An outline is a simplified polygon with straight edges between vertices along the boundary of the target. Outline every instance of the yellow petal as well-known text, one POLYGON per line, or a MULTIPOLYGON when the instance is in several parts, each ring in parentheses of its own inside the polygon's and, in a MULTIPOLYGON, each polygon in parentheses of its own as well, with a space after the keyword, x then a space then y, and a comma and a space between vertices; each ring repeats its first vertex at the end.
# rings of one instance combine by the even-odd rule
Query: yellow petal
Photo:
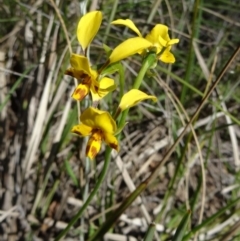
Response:
POLYGON ((81 123, 81 124, 73 126, 73 127, 71 131, 73 133, 74 133, 83 137, 87 136, 91 134, 92 128, 81 123))
POLYGON ((95 108, 90 107, 85 110, 80 117, 81 122, 86 125, 93 128, 94 129, 99 129, 105 132, 112 134, 117 130, 117 127, 115 122, 112 117, 108 112, 99 110, 95 108))
POLYGON ((119 107, 121 110, 122 111, 133 106, 138 104, 140 102, 146 99, 152 99, 153 101, 157 101, 157 98, 154 96, 148 95, 141 91, 137 89, 133 89, 131 90, 125 94, 123 96, 119 105, 119 107))
POLYGON ((159 36, 159 40, 158 38, 159 42, 158 44, 162 47, 167 47, 167 43, 169 43, 164 39, 161 37, 163 36, 159 36))
POLYGON ((100 80, 99 85, 97 91, 96 88, 92 89, 92 88, 90 89, 93 101, 97 101, 101 99, 107 95, 110 92, 116 89, 116 86, 113 79, 105 77, 104 77, 100 80))
POLYGON ((114 49, 111 54, 109 58, 111 64, 112 63, 117 62, 121 60, 137 53, 144 49, 146 49, 153 45, 147 40, 143 38, 139 37, 134 37, 136 38, 131 38, 123 42, 114 49))
POLYGON ((92 107, 88 107, 90 108, 85 109, 82 113, 80 117, 81 122, 93 128, 95 127, 94 121, 93 119, 98 115, 100 115, 106 112, 92 107))
POLYGON ((117 151, 119 151, 119 146, 117 138, 113 135, 108 133, 105 133, 104 136, 104 140, 108 146, 109 146, 117 151))
POLYGON ((79 84, 75 90, 74 91, 72 95, 72 98, 76 100, 81 101, 89 92, 89 86, 85 84, 79 84))
POLYGON ((114 90, 112 89, 116 87, 113 79, 107 77, 103 77, 100 81, 99 84, 99 88, 102 90, 114 90))
POLYGON ((160 58, 159 58, 162 62, 167 63, 173 63, 175 62, 175 58, 173 54, 167 49, 160 55, 160 58))
POLYGON ((139 37, 143 37, 142 36, 140 32, 133 22, 131 21, 133 20, 127 19, 120 19, 116 20, 110 23, 112 24, 119 25, 123 25, 129 28, 135 32, 139 37))
POLYGON ((146 37, 146 39, 152 43, 157 49, 157 53, 159 53, 162 49, 162 47, 167 47, 167 43, 170 39, 168 33, 168 27, 166 25, 158 24, 157 24, 146 37))
POLYGON ((86 14, 81 18, 78 24, 77 33, 77 37, 79 42, 82 47, 83 51, 87 48, 97 33, 100 27, 102 20, 102 13, 99 11, 94 11, 86 14))
POLYGON ((95 121, 95 126, 100 129, 105 133, 109 133, 114 134, 116 132, 117 128, 116 123, 112 117, 108 112, 106 112, 100 115, 96 116, 95 121))
POLYGON ((172 39, 166 44, 169 46, 170 46, 179 42, 179 39, 172 39))
POLYGON ((95 157, 98 153, 100 151, 101 145, 101 138, 102 138, 100 134, 98 133, 100 132, 97 132, 95 133, 90 137, 88 142, 87 145, 86 150, 86 154, 91 160, 95 158, 95 157))
POLYGON ((80 71, 82 71, 87 74, 90 75, 91 75, 91 69, 90 64, 88 58, 84 57, 86 56, 76 54, 72 54, 70 59, 70 63, 73 69, 80 71))

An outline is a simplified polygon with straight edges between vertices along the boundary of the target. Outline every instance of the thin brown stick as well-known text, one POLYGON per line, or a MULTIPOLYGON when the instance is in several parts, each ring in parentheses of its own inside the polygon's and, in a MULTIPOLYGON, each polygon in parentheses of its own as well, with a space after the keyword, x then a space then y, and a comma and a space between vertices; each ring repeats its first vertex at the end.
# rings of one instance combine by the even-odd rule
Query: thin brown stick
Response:
POLYGON ((51 3, 58 17, 63 29, 66 39, 70 54, 72 54, 72 49, 70 40, 68 34, 65 23, 64 22, 59 10, 57 6, 53 0, 49 0, 51 3))

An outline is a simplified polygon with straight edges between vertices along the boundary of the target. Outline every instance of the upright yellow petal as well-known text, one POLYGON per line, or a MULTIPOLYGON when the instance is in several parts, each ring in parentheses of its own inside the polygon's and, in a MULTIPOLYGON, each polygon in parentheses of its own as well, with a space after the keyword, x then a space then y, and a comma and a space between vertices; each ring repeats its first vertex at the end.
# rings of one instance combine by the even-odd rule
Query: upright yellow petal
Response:
POLYGON ((71 131, 73 133, 74 133, 83 137, 87 136, 91 134, 92 128, 81 123, 81 124, 73 126, 73 127, 71 131))
POLYGON ((135 32, 139 37, 143 37, 142 36, 139 30, 135 25, 132 20, 128 19, 120 19, 116 20, 112 22, 111 23, 111 24, 118 25, 123 25, 129 28, 135 32))
POLYGON ((157 98, 154 96, 148 95, 141 91, 137 89, 133 89, 131 90, 125 94, 123 96, 119 105, 119 107, 121 110, 122 111, 133 106, 138 104, 140 102, 147 99, 152 99, 153 101, 157 101, 157 98))
POLYGON ((145 49, 146 49, 153 45, 147 40, 143 38, 139 37, 134 37, 136 38, 131 38, 123 42, 116 47, 112 52, 109 58, 110 63, 118 62, 119 61, 137 53, 145 49))
POLYGON ((71 97, 76 100, 79 101, 83 100, 85 97, 89 92, 89 86, 85 84, 79 84, 74 91, 71 97))
POLYGON ((115 122, 112 117, 108 112, 99 110, 95 108, 91 107, 89 108, 88 108, 81 114, 80 119, 82 123, 95 129, 99 129, 105 132, 113 134, 117 129, 116 123, 115 122))
POLYGON ((95 157, 98 153, 100 151, 101 145, 101 134, 100 136, 98 132, 96 133, 95 133, 90 137, 88 142, 87 145, 86 150, 86 154, 91 160, 95 158, 95 157))
POLYGON ((104 138, 103 136, 105 143, 106 141, 106 144, 117 151, 119 151, 119 144, 117 139, 114 135, 107 133, 105 133, 103 134, 104 138))
POLYGON ((100 27, 102 20, 102 13, 99 11, 94 11, 86 14, 81 18, 78 24, 77 33, 77 37, 79 42, 82 47, 83 51, 87 48, 97 33, 100 27))
POLYGON ((101 114, 106 112, 104 111, 102 111, 98 109, 92 107, 88 107, 90 108, 85 109, 82 113, 80 117, 80 121, 84 124, 93 128, 95 128, 95 120, 96 116, 101 114))
POLYGON ((157 42, 158 42, 159 38, 160 35, 162 39, 163 38, 167 43, 170 39, 168 33, 168 27, 165 25, 161 24, 157 24, 146 37, 146 39, 153 43, 153 44, 157 42))
POLYGON ((106 112, 100 115, 96 116, 95 121, 95 126, 100 129, 105 133, 115 134, 114 133, 116 132, 117 128, 116 123, 110 114, 111 113, 106 112))
POLYGON ((92 72, 88 58, 84 57, 86 56, 76 54, 72 54, 70 58, 70 63, 73 69, 80 71, 82 71, 87 74, 90 75, 91 75, 91 70, 92 72))
POLYGON ((159 53, 161 52, 163 47, 167 47, 167 44, 170 39, 168 33, 168 27, 164 25, 160 24, 157 24, 146 37, 147 40, 149 41, 157 48, 156 52, 159 53))

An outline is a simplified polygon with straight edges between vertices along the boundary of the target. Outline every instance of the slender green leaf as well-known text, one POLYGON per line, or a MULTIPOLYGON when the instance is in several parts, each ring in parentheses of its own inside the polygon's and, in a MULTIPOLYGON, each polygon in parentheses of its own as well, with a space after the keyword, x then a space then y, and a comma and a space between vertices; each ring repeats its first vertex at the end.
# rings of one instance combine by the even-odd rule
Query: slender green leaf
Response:
POLYGON ((183 237, 185 234, 189 220, 191 215, 191 211, 189 210, 183 217, 178 227, 172 240, 173 241, 182 241, 183 237))
POLYGON ((144 238, 143 241, 153 241, 154 239, 154 234, 156 227, 155 223, 151 223, 148 228, 147 233, 146 233, 144 238))
POLYGON ((72 180, 75 185, 79 187, 79 184, 77 178, 72 169, 68 160, 65 160, 64 162, 66 170, 66 171, 72 180))

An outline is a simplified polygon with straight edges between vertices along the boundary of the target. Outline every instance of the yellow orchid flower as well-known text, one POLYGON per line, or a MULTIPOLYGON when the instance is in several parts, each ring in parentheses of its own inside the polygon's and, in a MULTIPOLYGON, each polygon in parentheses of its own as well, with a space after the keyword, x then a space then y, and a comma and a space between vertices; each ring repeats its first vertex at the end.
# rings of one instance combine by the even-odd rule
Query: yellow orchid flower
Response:
MULTIPOLYGON (((150 46, 146 48, 142 48, 142 50, 147 49, 155 48, 156 49, 156 53, 159 54, 159 60, 166 63, 174 63, 175 59, 174 55, 170 52, 171 48, 172 45, 178 43, 180 39, 170 39, 169 35, 168 34, 168 28, 166 25, 160 24, 155 25, 155 26, 148 35, 144 38, 134 23, 129 19, 123 20, 125 19, 120 19, 113 21, 112 24, 119 25, 123 25, 129 28, 135 32, 139 37, 138 38, 147 40, 150 44, 150 46)), ((126 55, 129 56, 138 52, 140 51, 135 51, 135 46, 130 46, 129 44, 126 55)), ((125 48, 124 50, 121 45, 116 51, 115 49, 115 55, 124 51, 126 51, 126 46, 124 46, 125 48)), ((139 40, 137 38, 136 41, 135 45, 137 45, 139 40)))
POLYGON ((85 56, 74 54, 71 55, 70 61, 71 67, 65 71, 65 74, 73 77, 79 80, 80 84, 77 86, 72 95, 72 98, 80 101, 85 98, 85 97, 89 92, 90 91, 92 96, 92 100, 94 101, 98 101, 99 100, 105 96, 111 91, 113 91, 116 87, 113 79, 106 77, 101 78, 98 82, 99 75, 97 71, 92 69, 88 60, 85 56))
POLYGON ((90 136, 87 145, 86 150, 86 154, 90 159, 94 159, 100 150, 101 146, 101 142, 103 141, 109 146, 119 152, 119 146, 117 138, 114 135, 117 129, 116 124, 112 117, 108 112, 99 110, 95 108, 90 107, 83 112, 80 117, 81 124, 73 126, 71 132, 81 136, 81 137, 90 136))
POLYGON ((125 109, 130 108, 136 105, 140 102, 147 99, 152 99, 155 103, 157 100, 156 96, 148 95, 147 94, 137 89, 132 89, 125 94, 124 94, 120 102, 118 109, 120 109, 120 111, 124 111, 125 109))
POLYGON ((86 14, 81 18, 78 24, 77 31, 77 37, 80 44, 84 52, 86 49, 92 41, 99 29, 102 21, 102 13, 99 11, 94 11, 86 14))

